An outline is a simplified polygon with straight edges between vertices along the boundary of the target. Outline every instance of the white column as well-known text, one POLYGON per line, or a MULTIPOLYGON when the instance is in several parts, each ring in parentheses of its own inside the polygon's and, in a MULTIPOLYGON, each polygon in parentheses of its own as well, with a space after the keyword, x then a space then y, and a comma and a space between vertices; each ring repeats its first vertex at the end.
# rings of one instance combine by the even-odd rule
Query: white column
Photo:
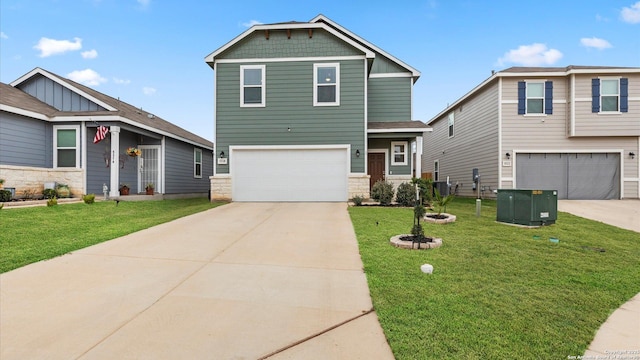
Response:
POLYGON ((416 162, 415 166, 416 172, 416 176, 417 178, 421 178, 422 172, 421 165, 422 165, 423 143, 423 138, 422 136, 418 136, 417 138, 416 136, 416 162))
POLYGON ((111 138, 110 161, 110 176, 109 197, 120 196, 119 189, 119 142, 120 126, 111 126, 110 129, 111 138))

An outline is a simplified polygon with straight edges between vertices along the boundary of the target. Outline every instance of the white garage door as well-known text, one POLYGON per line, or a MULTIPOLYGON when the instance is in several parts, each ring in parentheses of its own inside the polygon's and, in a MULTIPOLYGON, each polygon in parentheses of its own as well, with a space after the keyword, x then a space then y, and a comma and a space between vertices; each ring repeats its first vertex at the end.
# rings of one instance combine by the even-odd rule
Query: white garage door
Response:
POLYGON ((347 201, 348 165, 348 149, 344 148, 300 149, 268 149, 232 149, 230 163, 232 182, 232 197, 234 201, 347 201))

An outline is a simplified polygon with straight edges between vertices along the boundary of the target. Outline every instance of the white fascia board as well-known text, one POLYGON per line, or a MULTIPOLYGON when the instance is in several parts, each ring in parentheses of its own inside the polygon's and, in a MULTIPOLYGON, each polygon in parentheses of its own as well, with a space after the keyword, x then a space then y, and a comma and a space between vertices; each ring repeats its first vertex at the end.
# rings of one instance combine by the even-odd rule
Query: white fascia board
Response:
POLYGON ((461 97, 443 110, 427 122, 426 124, 429 125, 436 121, 444 115, 447 114, 462 102, 479 91, 483 88, 488 84, 498 77, 498 73, 495 73, 461 97))
POLYGON ((227 64, 231 63, 250 64, 258 64, 278 62, 301 62, 305 61, 309 62, 332 61, 357 60, 365 59, 366 57, 363 55, 354 55, 350 56, 342 56, 320 57, 295 57, 273 58, 249 58, 227 59, 216 59, 214 64, 227 64))
POLYGON ((38 67, 14 81, 10 85, 15 87, 38 73, 44 76, 66 88, 86 98, 110 111, 116 111, 119 110, 97 99, 85 92, 79 89, 65 81, 65 80, 58 77, 41 68, 38 67))
POLYGON ((114 115, 102 116, 94 116, 84 115, 82 116, 64 116, 54 117, 49 121, 56 122, 85 121, 87 122, 110 121, 116 121, 137 127, 171 138, 179 140, 183 142, 198 146, 209 150, 213 150, 213 147, 193 141, 159 129, 149 126, 140 123, 121 116, 114 115))
POLYGON ((363 44, 369 48, 377 52, 395 62, 400 66, 405 68, 411 72, 414 79, 414 83, 422 74, 416 69, 410 66, 397 58, 352 32, 331 20, 324 15, 320 14, 311 20, 310 23, 316 23, 319 21, 323 21, 331 24, 331 26, 346 34, 350 37, 354 39, 363 44))
POLYGON ((50 121, 50 118, 46 115, 16 107, 11 106, 2 104, 0 104, 0 110, 24 116, 42 120, 46 121, 50 121))
POLYGON ((368 48, 360 44, 324 23, 292 23, 290 24, 256 25, 247 30, 229 42, 205 57, 205 61, 211 65, 216 61, 216 56, 225 51, 255 31, 274 30, 299 29, 323 29, 337 37, 355 48, 363 52, 367 58, 375 58, 375 53, 368 48))
POLYGON ((431 132, 434 130, 431 128, 418 129, 416 128, 398 128, 396 129, 369 129, 368 128, 367 133, 408 133, 406 132, 418 133, 431 132))
POLYGON ((396 78, 413 77, 413 75, 409 73, 377 73, 369 75, 369 78, 396 78))

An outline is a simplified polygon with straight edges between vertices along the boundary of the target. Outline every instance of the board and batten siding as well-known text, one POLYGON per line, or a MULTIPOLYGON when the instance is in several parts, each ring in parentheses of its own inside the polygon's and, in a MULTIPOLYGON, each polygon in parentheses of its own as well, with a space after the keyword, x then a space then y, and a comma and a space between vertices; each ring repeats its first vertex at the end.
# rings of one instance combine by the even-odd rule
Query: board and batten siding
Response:
MULTIPOLYGON (((240 63, 221 63, 216 65, 216 151, 229 154, 229 145, 309 145, 350 144, 352 149, 351 172, 358 173, 364 172, 364 156, 354 157, 355 149, 365 150, 364 109, 364 60, 340 60, 340 106, 313 106, 313 65, 322 61, 266 62, 266 107, 240 107, 240 63)), ((229 165, 217 165, 217 174, 229 174, 229 165)))
POLYGON ((370 78, 368 81, 368 122, 399 121, 411 121, 411 111, 412 77, 406 77, 388 78, 370 78))
POLYGON ((53 164, 53 132, 51 124, 41 120, 34 119, 11 113, 0 111, 0 164, 7 165, 39 167, 44 168, 51 168, 53 164))
POLYGON ((249 35, 237 44, 231 47, 218 56, 218 58, 227 59, 295 58, 308 57, 347 56, 363 55, 361 51, 355 48, 322 29, 314 29, 311 39, 306 29, 291 29, 289 39, 286 30, 269 30, 269 39, 266 39, 265 31, 257 31, 249 35))
POLYGON ((76 93, 56 82, 42 75, 38 75, 19 85, 18 88, 35 97, 41 101, 61 111, 106 111, 106 109, 99 105, 76 93))
POLYGON ((213 175, 213 155, 211 150, 206 149, 174 140, 170 138, 166 138, 165 143, 165 194, 192 193, 207 193, 209 189, 210 183, 209 177, 213 175), (194 178, 194 149, 198 148, 202 150, 202 178, 194 178))
POLYGON ((496 160, 498 155, 498 81, 488 86, 481 92, 448 111, 431 124, 433 131, 425 133, 424 138, 422 171, 434 173, 434 160, 439 160, 439 181, 445 181, 448 175, 453 191, 458 184, 458 195, 471 197, 477 195, 472 188, 472 169, 478 168, 481 176, 481 186, 485 186, 484 197, 493 197, 491 190, 498 188, 498 164, 496 160), (448 138, 448 115, 454 111, 454 137, 448 138))
POLYGON ((576 93, 575 113, 574 136, 640 136, 640 74, 608 74, 600 78, 628 78, 628 112, 624 113, 623 112, 610 114, 604 113, 592 113, 592 85, 591 80, 600 76, 595 75, 575 75, 575 95, 576 93))

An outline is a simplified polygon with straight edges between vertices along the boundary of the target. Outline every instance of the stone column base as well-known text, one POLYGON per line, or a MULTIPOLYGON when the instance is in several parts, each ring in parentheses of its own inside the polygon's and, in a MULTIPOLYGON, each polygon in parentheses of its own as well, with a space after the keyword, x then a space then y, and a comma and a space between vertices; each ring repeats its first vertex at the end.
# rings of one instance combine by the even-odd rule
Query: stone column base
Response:
POLYGON ((369 187, 370 179, 370 175, 364 174, 350 174, 348 181, 348 199, 351 199, 356 196, 360 196, 366 199, 370 198, 370 191, 369 187))
POLYGON ((231 176, 225 174, 223 175, 218 175, 210 177, 210 195, 211 201, 231 201, 232 197, 232 187, 231 176))

